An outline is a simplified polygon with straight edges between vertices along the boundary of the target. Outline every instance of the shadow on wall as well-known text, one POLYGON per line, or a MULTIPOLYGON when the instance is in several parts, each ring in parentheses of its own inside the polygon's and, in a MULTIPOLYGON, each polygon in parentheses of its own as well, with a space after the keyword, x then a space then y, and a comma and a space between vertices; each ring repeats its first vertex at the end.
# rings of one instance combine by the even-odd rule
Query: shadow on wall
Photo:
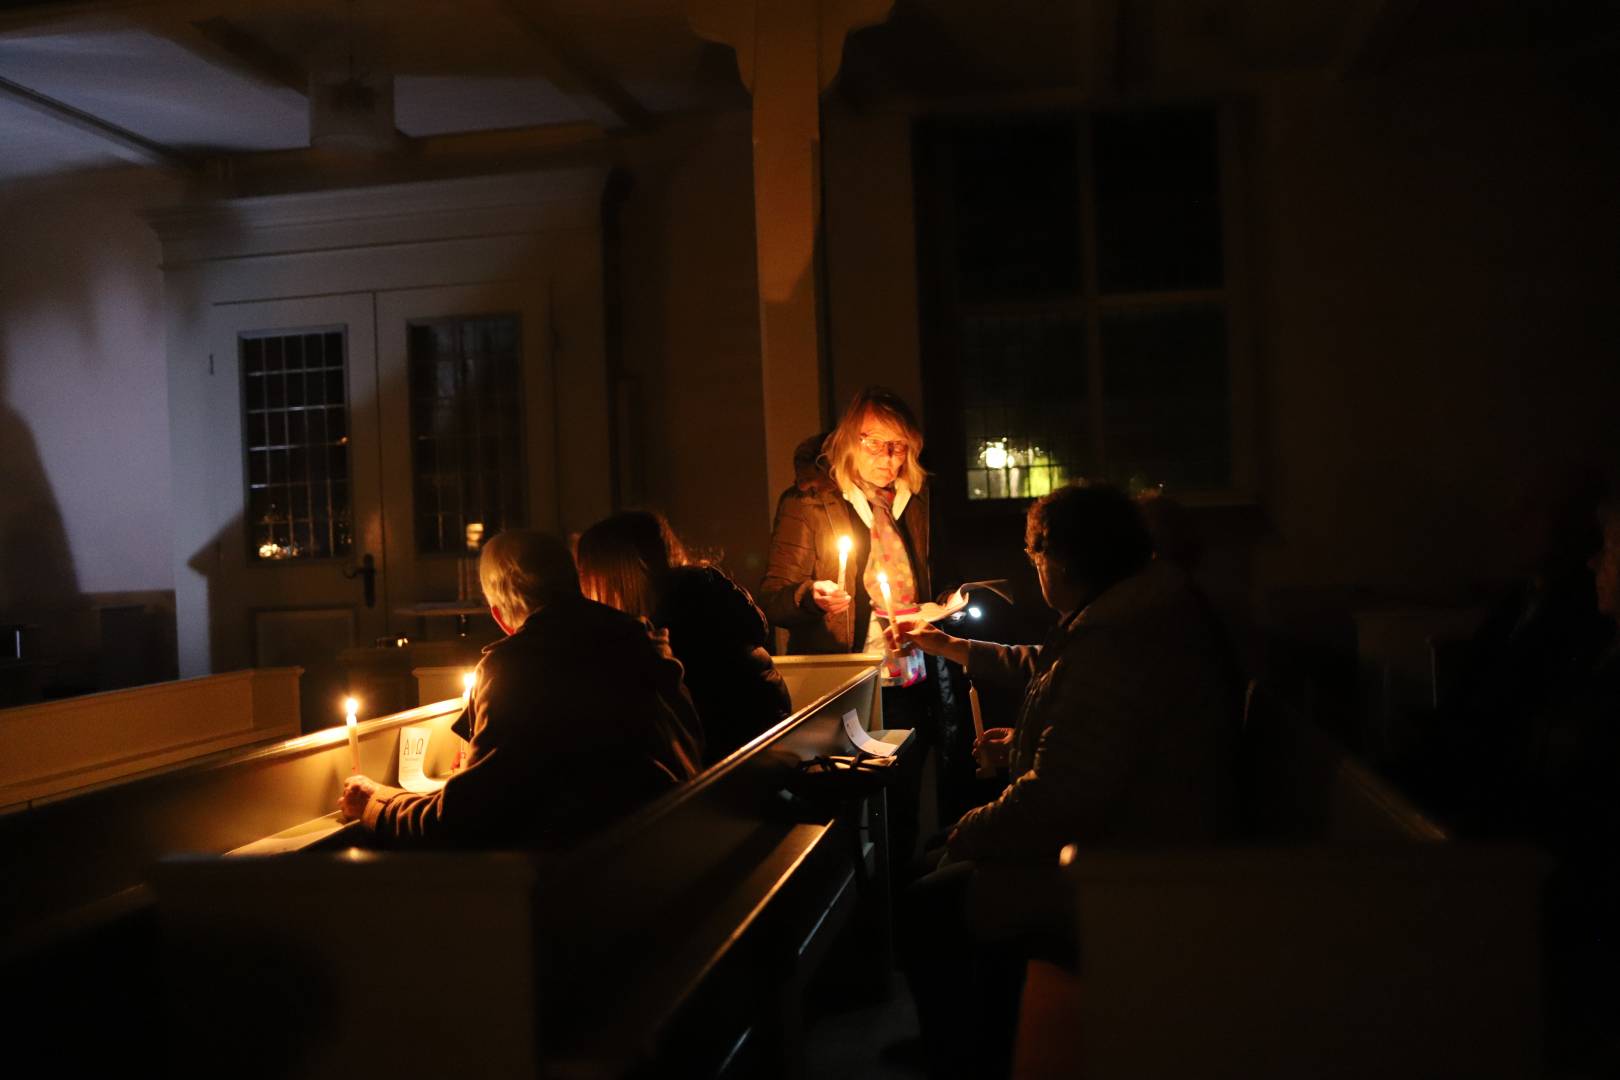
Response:
POLYGON ((88 616, 89 601, 80 593, 60 509, 44 469, 33 434, 23 417, 4 400, 5 357, 0 356, 0 625, 0 707, 75 692, 78 687, 93 688, 93 673, 60 658, 74 654, 69 627, 88 616))

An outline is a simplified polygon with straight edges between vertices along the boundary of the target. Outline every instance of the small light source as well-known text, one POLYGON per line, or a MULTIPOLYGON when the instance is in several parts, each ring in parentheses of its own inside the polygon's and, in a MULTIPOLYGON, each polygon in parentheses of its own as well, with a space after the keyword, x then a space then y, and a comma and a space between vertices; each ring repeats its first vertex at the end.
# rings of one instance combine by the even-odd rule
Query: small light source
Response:
POLYGON ((1004 440, 988 444, 984 448, 981 456, 986 469, 997 470, 1006 468, 1008 457, 1004 440))
POLYGON ((462 680, 464 689, 464 702, 470 702, 470 696, 476 683, 476 672, 471 669, 464 673, 462 680))
POLYGON ((981 609, 976 606, 972 606, 967 609, 967 614, 974 619, 979 619, 982 615, 981 609))
POLYGON ((344 700, 345 718, 345 723, 351 756, 352 775, 358 775, 360 771, 359 743, 357 731, 357 722, 358 700, 353 697, 348 697, 344 700))
POLYGON ((839 537, 837 544, 839 556, 838 584, 840 591, 847 592, 846 572, 848 556, 852 548, 852 538, 847 534, 839 537))

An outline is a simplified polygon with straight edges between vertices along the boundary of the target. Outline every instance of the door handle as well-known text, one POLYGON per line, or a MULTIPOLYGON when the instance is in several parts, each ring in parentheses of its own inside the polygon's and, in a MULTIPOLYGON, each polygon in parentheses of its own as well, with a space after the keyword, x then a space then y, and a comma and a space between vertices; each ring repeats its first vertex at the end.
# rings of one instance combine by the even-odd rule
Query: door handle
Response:
POLYGON ((358 566, 347 568, 343 571, 343 576, 347 579, 352 580, 357 577, 362 578, 364 601, 367 608, 375 607, 376 594, 375 581, 377 572, 374 557, 370 554, 365 554, 358 566))

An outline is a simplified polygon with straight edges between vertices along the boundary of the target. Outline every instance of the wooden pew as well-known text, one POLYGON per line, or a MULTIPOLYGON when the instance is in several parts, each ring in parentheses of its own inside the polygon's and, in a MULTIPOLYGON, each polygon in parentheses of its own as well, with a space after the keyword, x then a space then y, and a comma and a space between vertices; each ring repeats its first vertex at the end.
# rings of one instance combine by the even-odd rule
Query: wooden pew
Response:
POLYGON ((1402 796, 1320 733, 1271 701, 1250 709, 1244 754, 1249 835, 1239 848, 1179 852, 1065 851, 1063 863, 1075 899, 1080 957, 1078 978, 1047 965, 1032 965, 1018 1052, 1018 1076, 1155 1077, 1525 1077, 1540 1071, 1539 890, 1548 865, 1541 855, 1526 848, 1458 846, 1402 796))
POLYGON ((351 1076, 357 1071, 417 1075, 573 1076, 791 1074, 804 986, 835 936, 858 920, 880 964, 887 958, 886 853, 882 797, 838 807, 814 805, 785 793, 798 762, 849 749, 841 718, 849 710, 869 724, 878 698, 876 666, 857 657, 830 689, 696 780, 563 857, 508 854, 394 854, 365 850, 168 859, 157 870, 158 913, 171 997, 163 1022, 189 1053, 171 1067, 218 1060, 261 1037, 265 1016, 278 1017, 273 1054, 234 1067, 258 1075, 351 1076))

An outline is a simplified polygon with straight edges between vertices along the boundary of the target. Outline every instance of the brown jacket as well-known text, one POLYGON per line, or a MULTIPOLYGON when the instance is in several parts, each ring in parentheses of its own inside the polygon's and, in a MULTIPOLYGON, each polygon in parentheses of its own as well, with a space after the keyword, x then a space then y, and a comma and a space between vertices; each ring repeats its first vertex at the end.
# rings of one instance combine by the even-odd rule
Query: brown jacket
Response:
POLYGON ((1236 690, 1223 667, 1223 654, 1181 572, 1168 563, 1154 560, 1146 570, 1105 590, 1095 601, 1060 624, 1042 646, 1007 646, 975 641, 969 647, 968 675, 977 680, 1024 686, 1025 695, 1015 728, 1010 783, 997 800, 966 813, 954 828, 950 848, 953 859, 1055 857, 1063 844, 1074 840, 1091 846, 1198 845, 1223 838, 1235 822, 1236 690))
MULTIPOLYGON (((790 488, 780 497, 774 522, 767 570, 757 593, 757 601, 773 625, 788 630, 788 654, 854 653, 863 649, 873 607, 862 583, 871 545, 869 528, 829 480, 824 478, 809 489, 790 488), (852 542, 846 577, 853 604, 837 616, 825 613, 814 603, 812 585, 815 580, 838 580, 838 537, 849 534, 852 542)), ((930 599, 928 493, 926 488, 911 494, 896 524, 910 558, 919 602, 930 599)))
MULTIPOLYGON (((701 728, 675 659, 663 635, 644 620, 577 596, 551 603, 531 615, 516 633, 487 647, 479 667, 470 711, 472 723, 468 762, 440 791, 420 795, 381 787, 363 819, 391 847, 506 848, 548 850, 567 846, 694 776, 701 753, 701 728)), ((465 735, 466 713, 456 728, 465 735)))

